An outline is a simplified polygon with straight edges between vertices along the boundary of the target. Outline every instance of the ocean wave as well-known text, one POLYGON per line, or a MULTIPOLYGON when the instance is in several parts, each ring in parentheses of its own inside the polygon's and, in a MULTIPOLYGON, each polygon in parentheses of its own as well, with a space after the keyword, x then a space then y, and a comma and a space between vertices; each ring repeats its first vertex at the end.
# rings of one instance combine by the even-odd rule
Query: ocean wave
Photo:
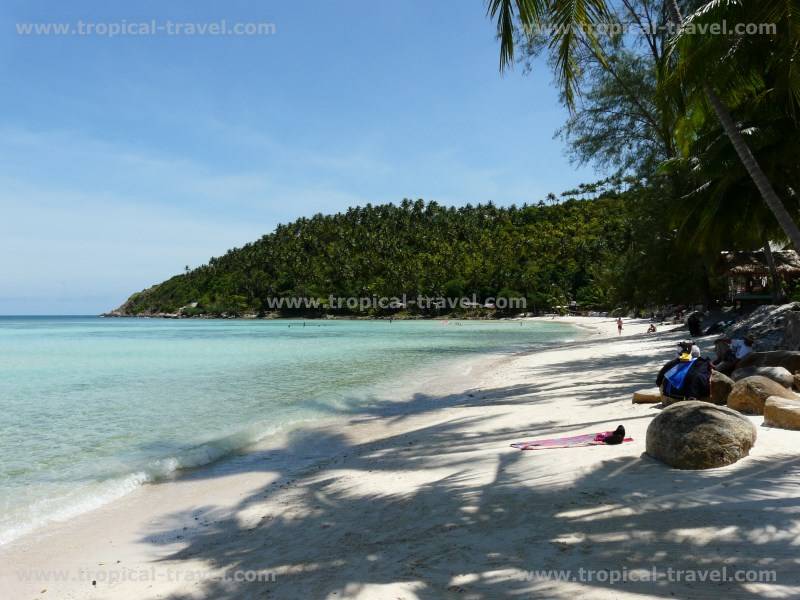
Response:
POLYGON ((5 514, 3 520, 12 522, 0 524, 0 545, 4 545, 41 527, 51 523, 63 522, 106 505, 123 497, 144 485, 173 479, 183 470, 202 467, 243 451, 250 447, 283 430, 295 426, 304 420, 298 420, 277 425, 255 425, 239 432, 228 435, 182 450, 174 455, 152 460, 143 468, 125 475, 85 484, 60 495, 41 499, 28 505, 24 514, 5 514))
POLYGON ((77 489, 59 497, 42 499, 27 506, 25 515, 8 515, 17 522, 0 530, 0 545, 6 544, 47 524, 66 521, 84 513, 97 509, 126 495, 147 482, 148 476, 143 472, 137 472, 123 478, 110 480, 77 489))
POLYGON ((238 432, 185 449, 173 456, 157 459, 149 463, 145 471, 147 478, 146 482, 156 482, 170 479, 179 471, 208 465, 229 456, 240 452, 254 445, 279 432, 294 426, 301 421, 294 421, 276 425, 255 425, 238 432))

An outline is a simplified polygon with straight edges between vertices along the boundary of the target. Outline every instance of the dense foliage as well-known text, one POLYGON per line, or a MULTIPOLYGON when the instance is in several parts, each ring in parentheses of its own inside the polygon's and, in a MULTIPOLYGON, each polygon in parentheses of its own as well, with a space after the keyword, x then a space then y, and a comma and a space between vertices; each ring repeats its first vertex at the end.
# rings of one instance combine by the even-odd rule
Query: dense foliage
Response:
MULTIPOLYGON (((573 85, 580 92, 562 132, 574 159, 634 179, 638 190, 632 209, 632 241, 614 269, 621 301, 632 307, 648 301, 684 303, 698 297, 707 303, 727 296, 716 271, 719 252, 726 250, 756 250, 788 242, 787 236, 800 215, 798 155, 800 79, 795 70, 800 50, 796 4, 769 0, 757 3, 681 1, 677 5, 687 29, 676 32, 674 4, 663 0, 608 0, 608 20, 627 33, 606 36, 593 40, 580 37, 572 56, 575 66, 573 85), (735 134, 749 147, 765 178, 778 195, 776 202, 786 212, 784 220, 779 221, 780 212, 768 204, 732 143, 735 134), (690 27, 722 25, 732 29, 737 25, 774 24, 775 33, 744 35, 701 35, 690 27), (732 119, 726 128, 710 102, 712 92, 732 119), (680 259, 692 255, 693 262, 680 259)), ((545 33, 523 37, 526 64, 550 48, 552 39, 545 33)), ((780 278, 775 276, 775 299, 780 295, 780 278)))
POLYGON ((612 192, 593 200, 569 199, 559 204, 500 208, 492 204, 456 208, 406 199, 399 205, 364 206, 329 216, 318 215, 278 227, 274 232, 199 267, 132 296, 121 310, 127 314, 170 313, 197 301, 198 305, 187 312, 233 315, 268 312, 270 297, 316 297, 325 303, 329 297, 465 297, 475 295, 479 303, 490 297, 526 297, 529 311, 560 306, 577 297, 586 306, 608 307, 613 300, 613 282, 600 284, 598 274, 628 245, 630 236, 628 200, 612 192))

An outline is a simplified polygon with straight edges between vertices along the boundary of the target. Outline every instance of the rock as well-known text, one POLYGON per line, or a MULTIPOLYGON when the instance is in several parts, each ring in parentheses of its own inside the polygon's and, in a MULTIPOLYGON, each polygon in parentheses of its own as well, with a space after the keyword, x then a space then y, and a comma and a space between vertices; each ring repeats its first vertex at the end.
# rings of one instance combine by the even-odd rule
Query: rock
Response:
POLYGON ((692 399, 674 398, 664 395, 662 398, 662 407, 667 407, 680 402, 693 401, 698 401, 702 402, 713 403, 710 398, 701 398, 697 399, 693 398, 692 399))
POLYGON ((791 388, 794 383, 794 376, 785 367, 751 366, 750 367, 738 368, 731 374, 731 378, 736 381, 755 375, 766 377, 782 385, 787 388, 791 388))
POLYGON ((632 402, 636 404, 641 404, 658 403, 662 401, 661 390, 657 387, 650 388, 641 390, 634 392, 632 402))
POLYGON ((699 401, 681 401, 665 409, 651 421, 646 434, 646 451, 648 455, 673 467, 681 469, 706 469, 729 465, 748 455, 756 439, 756 429, 748 418, 729 408, 699 401))
POLYGON ((782 347, 788 350, 800 350, 800 308, 795 304, 792 309, 785 313, 784 338, 783 337, 782 347))
POLYGON ((768 397, 775 396, 792 399, 799 398, 795 393, 772 380, 758 375, 741 379, 735 383, 728 397, 727 406, 744 413, 762 415, 764 410, 764 405, 768 397))
MULTIPOLYGON (((766 305, 757 308, 747 315, 738 319, 732 324, 726 328, 725 336, 729 338, 741 338, 751 334, 756 340, 756 347, 759 351, 776 350, 800 350, 800 343, 797 315, 800 310, 800 304, 795 302, 778 306, 766 305)), ((771 366, 784 366, 791 372, 795 371, 785 365, 767 365, 771 366)))
POLYGON ((734 385, 734 381, 724 374, 716 370, 712 370, 710 378, 710 394, 711 392, 710 402, 716 405, 726 405, 728 397, 734 385))
POLYGON ((785 429, 800 430, 800 400, 789 399, 772 396, 766 400, 764 410, 764 425, 772 427, 776 427, 785 429))
POLYGON ((792 374, 800 370, 800 351, 796 351, 777 350, 766 352, 752 352, 738 363, 737 367, 740 369, 753 366, 762 367, 783 367, 792 374))

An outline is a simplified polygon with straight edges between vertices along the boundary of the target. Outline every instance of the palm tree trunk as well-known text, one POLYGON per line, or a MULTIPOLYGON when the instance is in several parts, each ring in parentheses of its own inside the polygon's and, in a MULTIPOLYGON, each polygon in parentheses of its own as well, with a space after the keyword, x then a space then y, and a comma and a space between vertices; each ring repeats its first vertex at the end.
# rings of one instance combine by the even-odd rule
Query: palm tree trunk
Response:
POLYGON ((764 235, 764 244, 763 249, 770 273, 771 284, 770 288, 772 296, 773 304, 779 304, 783 296, 783 292, 781 280, 776 267, 773 254, 770 245, 769 241, 766 235, 764 235))
MULTIPOLYGON (((782 202, 737 127, 728 109, 710 86, 706 83, 704 90, 711 105, 724 130, 745 168, 758 189, 764 201, 775 217, 778 223, 797 251, 800 252, 800 230, 782 202)), ((671 0, 669 6, 672 17, 673 24, 679 27, 683 20, 677 0, 671 0)))
POLYGON ((672 21, 675 26, 680 26, 683 21, 682 13, 678 4, 677 0, 670 0, 669 5, 670 13, 671 11, 672 21))
POLYGON ((721 123, 726 134, 729 138, 745 168, 758 189, 764 201, 795 248, 800 252, 800 229, 797 225, 780 199, 736 126, 730 113, 719 97, 707 84, 705 92, 721 123))

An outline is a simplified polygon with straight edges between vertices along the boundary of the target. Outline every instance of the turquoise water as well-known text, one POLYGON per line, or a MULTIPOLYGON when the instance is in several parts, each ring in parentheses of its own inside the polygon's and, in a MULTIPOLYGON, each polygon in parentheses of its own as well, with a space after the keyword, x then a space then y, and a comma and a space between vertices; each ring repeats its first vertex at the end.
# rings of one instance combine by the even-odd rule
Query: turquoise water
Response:
POLYGON ((309 420, 326 418, 375 400, 390 383, 412 372, 435 369, 476 352, 511 352, 576 336, 572 328, 559 324, 519 322, 359 321, 275 321, 108 319, 91 317, 0 317, 0 544, 8 541, 50 520, 67 518, 118 498, 143 483, 167 477, 177 469, 208 463, 265 437, 309 420))

